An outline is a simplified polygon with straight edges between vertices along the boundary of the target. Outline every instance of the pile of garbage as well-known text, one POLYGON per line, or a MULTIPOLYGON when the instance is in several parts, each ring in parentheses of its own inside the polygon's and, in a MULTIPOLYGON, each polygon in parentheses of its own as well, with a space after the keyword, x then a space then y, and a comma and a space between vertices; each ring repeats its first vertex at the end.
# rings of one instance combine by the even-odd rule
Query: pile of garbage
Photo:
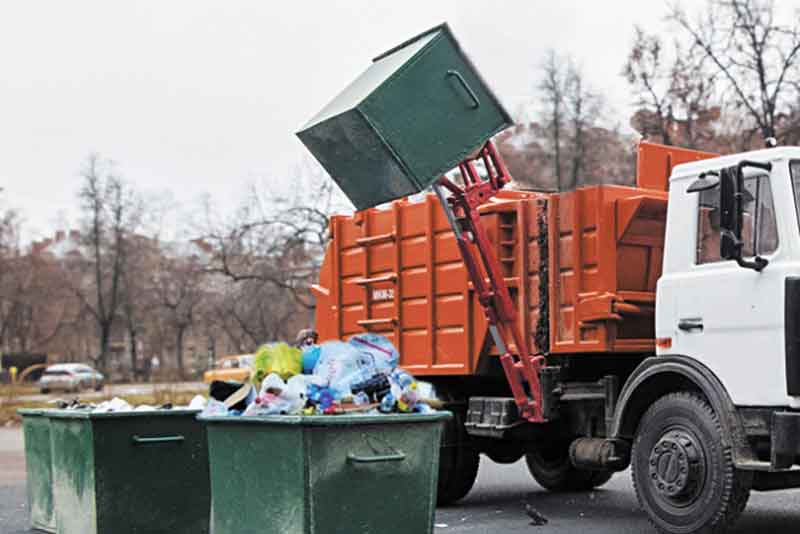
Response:
POLYGON ((321 415, 371 413, 428 413, 435 410, 429 404, 435 395, 430 384, 417 381, 412 375, 398 368, 399 354, 391 342, 384 336, 367 333, 354 336, 346 342, 334 341, 309 345, 299 348, 283 343, 264 345, 255 353, 250 383, 214 381, 210 387, 210 398, 203 412, 205 416, 321 415))
POLYGON ((157 406, 144 404, 136 406, 132 405, 124 399, 116 397, 98 404, 88 403, 81 402, 77 399, 66 401, 60 399, 53 402, 58 409, 73 410, 80 410, 93 413, 106 413, 137 412, 178 409, 199 410, 203 410, 207 404, 206 398, 201 395, 195 395, 187 406, 175 406, 170 403, 164 404, 157 406))

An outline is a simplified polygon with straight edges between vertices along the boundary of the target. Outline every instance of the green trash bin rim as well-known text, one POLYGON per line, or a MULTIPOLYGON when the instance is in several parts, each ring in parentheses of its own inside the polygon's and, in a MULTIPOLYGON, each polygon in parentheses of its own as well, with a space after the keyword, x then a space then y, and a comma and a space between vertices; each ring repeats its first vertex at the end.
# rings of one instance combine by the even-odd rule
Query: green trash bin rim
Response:
POLYGON ((20 408, 16 410, 18 415, 25 416, 39 416, 43 415, 46 410, 45 408, 20 408))
POLYGON ((86 410, 49 409, 44 411, 44 415, 52 418, 63 419, 107 419, 158 416, 160 417, 169 416, 179 416, 194 415, 198 414, 201 410, 193 409, 159 409, 143 411, 100 412, 96 413, 86 410))
POLYGON ((254 416, 205 416, 199 415, 196 419, 208 423, 229 423, 275 425, 317 426, 321 427, 334 426, 351 426, 385 424, 399 424, 436 422, 449 420, 452 416, 451 412, 441 411, 436 413, 426 414, 392 414, 370 415, 312 415, 308 416, 288 415, 254 416))

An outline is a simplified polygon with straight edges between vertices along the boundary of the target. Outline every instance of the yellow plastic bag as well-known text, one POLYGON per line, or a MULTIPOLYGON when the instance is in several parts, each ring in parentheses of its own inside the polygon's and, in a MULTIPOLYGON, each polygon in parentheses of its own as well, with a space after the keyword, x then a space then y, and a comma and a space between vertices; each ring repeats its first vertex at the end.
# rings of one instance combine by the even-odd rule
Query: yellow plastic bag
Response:
POLYGON ((257 386, 267 376, 272 373, 279 375, 284 381, 302 372, 302 350, 292 347, 285 343, 277 343, 261 346, 255 354, 254 363, 254 380, 257 386))

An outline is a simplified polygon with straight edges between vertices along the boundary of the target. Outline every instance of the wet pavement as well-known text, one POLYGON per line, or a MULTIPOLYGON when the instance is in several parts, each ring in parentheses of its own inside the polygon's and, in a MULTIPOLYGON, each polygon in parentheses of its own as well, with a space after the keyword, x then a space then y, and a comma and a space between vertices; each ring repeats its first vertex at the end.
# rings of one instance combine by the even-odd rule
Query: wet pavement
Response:
MULTIPOLYGON (((483 456, 478 480, 472 492, 459 505, 438 509, 436 516, 435 534, 480 533, 523 533, 562 534, 570 533, 593 534, 629 534, 656 533, 638 507, 628 472, 618 474, 602 489, 593 492, 577 494, 550 494, 539 487, 530 479, 523 461, 510 465, 497 465, 483 456), (527 504, 548 520, 546 525, 534 526, 525 510, 527 504)), ((28 534, 28 514, 25 495, 23 442, 21 428, 0 428, 0 534, 28 534)), ((800 528, 800 490, 766 493, 753 493, 747 509, 730 534, 796 534, 800 528)))

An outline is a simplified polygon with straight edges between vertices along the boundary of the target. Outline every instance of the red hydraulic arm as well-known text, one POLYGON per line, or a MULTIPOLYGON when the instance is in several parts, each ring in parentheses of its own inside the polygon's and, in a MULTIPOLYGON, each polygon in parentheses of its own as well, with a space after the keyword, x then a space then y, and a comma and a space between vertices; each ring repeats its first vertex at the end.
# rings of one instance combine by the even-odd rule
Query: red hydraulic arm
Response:
POLYGON ((464 185, 460 186, 444 176, 433 186, 453 230, 465 265, 489 324, 490 333, 501 355, 500 360, 521 416, 531 422, 544 422, 539 372, 545 361, 541 354, 531 354, 528 342, 521 334, 516 322, 516 312, 498 260, 479 217, 478 208, 487 201, 510 180, 507 169, 490 140, 475 156, 460 163, 458 167, 464 185), (475 166, 476 161, 482 161, 488 176, 482 179, 475 166), (445 197, 444 188, 452 194, 445 197))

